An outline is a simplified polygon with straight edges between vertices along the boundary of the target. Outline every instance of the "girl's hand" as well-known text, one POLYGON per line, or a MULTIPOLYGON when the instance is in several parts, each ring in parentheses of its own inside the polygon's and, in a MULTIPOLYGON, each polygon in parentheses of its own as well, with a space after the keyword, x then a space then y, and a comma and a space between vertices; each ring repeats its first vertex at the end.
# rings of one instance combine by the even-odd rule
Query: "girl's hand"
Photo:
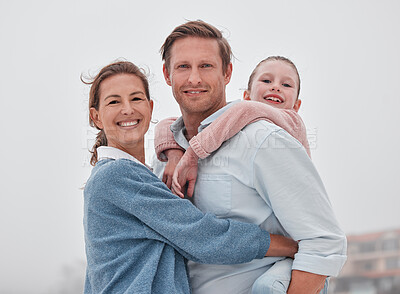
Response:
POLYGON ((197 176, 198 162, 198 158, 194 151, 189 147, 179 162, 175 169, 172 179, 172 192, 178 196, 184 199, 184 192, 182 188, 187 184, 187 196, 192 197, 194 193, 194 189, 197 176))
POLYGON ((164 170, 162 181, 166 184, 169 189, 171 189, 172 180, 174 171, 179 161, 182 157, 184 153, 182 150, 178 149, 170 149, 163 152, 165 153, 165 154, 168 160, 168 161, 164 170))

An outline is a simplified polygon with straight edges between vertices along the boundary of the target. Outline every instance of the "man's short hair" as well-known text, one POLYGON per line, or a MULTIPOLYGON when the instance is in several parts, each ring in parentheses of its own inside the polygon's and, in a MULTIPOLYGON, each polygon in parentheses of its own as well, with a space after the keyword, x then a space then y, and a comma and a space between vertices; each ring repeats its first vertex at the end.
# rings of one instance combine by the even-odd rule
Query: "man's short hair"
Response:
POLYGON ((169 71, 171 55, 171 49, 173 44, 176 40, 188 37, 195 37, 211 39, 215 39, 218 43, 220 54, 222 60, 223 72, 225 73, 228 67, 231 62, 232 54, 231 48, 227 40, 223 36, 220 30, 209 24, 200 20, 195 21, 189 21, 175 28, 166 39, 160 50, 161 55, 164 62, 167 70, 169 71))

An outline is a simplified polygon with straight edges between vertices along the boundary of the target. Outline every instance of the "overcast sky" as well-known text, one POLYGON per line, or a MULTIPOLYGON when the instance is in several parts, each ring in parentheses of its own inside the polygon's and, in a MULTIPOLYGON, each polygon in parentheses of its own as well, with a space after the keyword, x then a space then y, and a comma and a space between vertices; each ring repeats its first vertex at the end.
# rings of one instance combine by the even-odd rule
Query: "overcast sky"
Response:
MULTIPOLYGON (((235 55, 233 77, 227 89, 229 101, 240 99, 250 73, 260 60, 270 55, 282 55, 291 58, 299 69, 302 81, 301 98, 303 102, 300 112, 310 133, 313 160, 325 184, 338 219, 347 234, 356 234, 400 227, 399 207, 400 203, 399 175, 400 117, 400 2, 395 0, 367 1, 214 1, 139 1, 60 1, 41 0, 37 1, 0 1, 0 125, 2 137, 0 229, 0 293, 44 293, 57 282, 63 267, 84 260, 84 247, 82 217, 83 202, 81 189, 91 170, 88 162, 93 133, 88 126, 87 113, 88 87, 80 82, 80 74, 95 74, 100 68, 117 59, 124 58, 146 68, 150 75, 151 95, 155 102, 154 120, 179 115, 179 110, 162 76, 162 62, 158 51, 166 36, 177 26, 188 20, 202 19, 222 30, 230 43, 235 55)), ((146 144, 148 157, 153 154, 151 129, 146 144)))

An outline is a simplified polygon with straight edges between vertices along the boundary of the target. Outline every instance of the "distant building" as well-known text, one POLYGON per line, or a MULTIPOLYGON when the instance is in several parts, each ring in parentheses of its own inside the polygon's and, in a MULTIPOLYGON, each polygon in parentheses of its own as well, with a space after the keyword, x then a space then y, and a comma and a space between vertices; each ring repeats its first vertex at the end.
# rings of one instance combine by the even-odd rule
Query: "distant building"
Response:
POLYGON ((347 236, 348 240, 348 259, 339 277, 331 279, 329 293, 342 294, 400 294, 400 229, 395 230, 359 235, 347 236))

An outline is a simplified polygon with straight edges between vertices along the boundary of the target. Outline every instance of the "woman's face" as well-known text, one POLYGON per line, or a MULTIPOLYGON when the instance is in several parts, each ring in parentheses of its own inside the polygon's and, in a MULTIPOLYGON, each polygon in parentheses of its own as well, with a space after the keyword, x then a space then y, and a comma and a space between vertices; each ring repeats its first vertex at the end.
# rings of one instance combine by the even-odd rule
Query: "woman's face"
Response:
POLYGON ((250 92, 245 91, 244 96, 244 100, 252 100, 262 102, 278 108, 298 110, 300 106, 301 102, 297 97, 299 86, 299 82, 297 74, 291 65, 281 60, 271 60, 261 63, 257 69, 252 83, 250 92))
POLYGON ((91 116, 96 125, 105 132, 109 146, 121 149, 125 151, 144 147, 144 136, 148 129, 151 118, 153 107, 153 102, 146 97, 144 86, 140 78, 132 74, 118 74, 105 79, 100 85, 99 94, 99 110, 92 108, 90 110, 91 116))

